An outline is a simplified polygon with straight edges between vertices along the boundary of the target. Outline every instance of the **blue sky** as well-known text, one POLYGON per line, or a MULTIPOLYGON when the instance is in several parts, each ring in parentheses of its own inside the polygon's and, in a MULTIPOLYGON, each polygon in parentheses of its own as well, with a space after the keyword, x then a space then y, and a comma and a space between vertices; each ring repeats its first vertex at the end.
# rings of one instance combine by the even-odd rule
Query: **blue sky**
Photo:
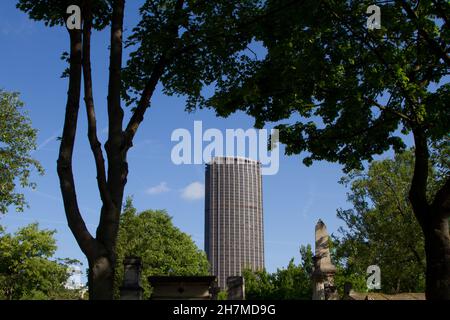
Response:
MULTIPOLYGON (((56 170, 56 161, 59 144, 56 138, 61 135, 67 88, 67 80, 59 78, 66 65, 60 60, 61 52, 68 50, 68 38, 64 28, 46 28, 43 24, 30 21, 26 15, 15 9, 15 0, 0 1, 0 87, 8 91, 20 92, 34 127, 38 129, 38 148, 33 155, 45 167, 46 173, 43 177, 34 177, 39 186, 36 191, 24 190, 30 206, 24 213, 11 212, 0 218, 0 222, 10 232, 35 220, 44 228, 57 229, 58 256, 75 258, 86 261, 66 224, 56 170)), ((171 132, 179 127, 193 130, 194 121, 202 120, 204 129, 249 128, 253 125, 252 119, 243 114, 236 114, 226 119, 216 118, 212 111, 202 110, 189 114, 184 112, 184 99, 163 96, 159 90, 135 139, 134 146, 129 155, 129 173, 126 195, 133 195, 134 203, 138 210, 151 209, 166 209, 173 218, 174 224, 183 231, 191 235, 199 247, 203 249, 204 209, 204 199, 195 197, 195 187, 190 200, 183 196, 186 187, 193 184, 197 186, 204 183, 204 165, 174 165, 170 158, 171 150, 175 143, 171 141, 171 132)), ((341 165, 319 162, 308 168, 303 165, 299 156, 287 157, 281 154, 279 171, 277 175, 263 177, 263 193, 265 228, 266 267, 270 272, 286 265, 293 256, 298 261, 298 251, 301 244, 313 243, 315 222, 320 218, 324 220, 330 232, 335 232, 342 223, 336 217, 336 209, 350 207, 346 200, 346 188, 337 182, 343 174, 341 165)), ((93 235, 99 218, 100 204, 91 152, 87 140, 86 115, 82 104, 79 120, 78 132, 74 155, 74 167, 79 203, 85 220, 93 235)), ((106 141, 106 104, 109 34, 106 29, 103 33, 94 33, 92 49, 94 91, 100 140, 106 141)), ((126 24, 129 30, 136 22, 136 2, 130 0, 126 24)))

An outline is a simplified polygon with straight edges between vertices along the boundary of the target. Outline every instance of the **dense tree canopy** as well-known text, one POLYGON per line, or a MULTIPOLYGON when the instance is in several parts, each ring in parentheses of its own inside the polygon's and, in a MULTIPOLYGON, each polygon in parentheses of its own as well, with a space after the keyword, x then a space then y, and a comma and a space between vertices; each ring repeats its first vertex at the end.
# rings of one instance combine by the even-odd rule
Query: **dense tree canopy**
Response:
POLYGON ((117 247, 117 259, 118 263, 116 273, 116 289, 122 284, 123 274, 123 259, 128 256, 136 256, 141 258, 143 263, 142 282, 144 289, 144 297, 149 297, 151 290, 148 281, 148 276, 161 276, 165 275, 180 276, 209 275, 209 264, 204 252, 198 249, 191 237, 174 226, 172 222, 172 218, 164 211, 158 210, 148 210, 138 213, 132 205, 131 200, 128 199, 123 211, 121 218, 117 247))
POLYGON ((275 0, 267 1, 265 10, 269 12, 288 5, 290 10, 283 10, 260 21, 255 30, 256 38, 269 50, 266 56, 247 65, 248 73, 239 78, 229 77, 227 82, 206 104, 216 109, 219 115, 225 116, 237 110, 243 110, 254 117, 258 127, 268 122, 287 122, 279 126, 282 142, 286 143, 288 154, 294 154, 309 151, 305 159, 306 165, 315 160, 337 161, 345 165, 347 169, 361 168, 361 162, 392 147, 396 150, 404 148, 399 129, 408 134, 415 126, 422 126, 429 139, 438 140, 449 133, 450 113, 447 107, 450 97, 447 75, 450 64, 447 55, 442 63, 442 56, 449 47, 448 39, 450 27, 442 21, 450 16, 450 5, 441 3, 440 9, 429 1, 421 1, 415 10, 418 19, 412 19, 403 9, 403 2, 407 8, 415 1, 389 1, 381 5, 382 21, 380 30, 368 31, 366 25, 367 17, 366 10, 373 1, 301 1, 275 0), (438 47, 435 51, 429 42, 435 43, 438 47))
POLYGON ((31 172, 35 170, 39 173, 43 173, 42 167, 36 160, 31 157, 31 152, 36 149, 36 137, 37 131, 32 128, 30 120, 23 110, 23 104, 19 99, 18 93, 10 93, 0 89, 0 214, 7 212, 10 206, 15 206, 17 211, 23 211, 26 205, 25 197, 18 189, 19 186, 23 188, 36 186, 30 179, 31 172))
MULTIPOLYGON (((338 210, 338 216, 345 224, 345 228, 340 228, 340 235, 335 240, 334 244, 335 254, 339 265, 345 266, 345 273, 365 276, 367 267, 371 265, 377 265, 381 268, 382 280, 381 292, 390 293, 413 292, 423 292, 425 283, 425 253, 423 233, 415 217, 408 199, 408 192, 414 166, 414 153, 409 151, 398 155, 393 160, 389 159, 373 162, 367 172, 354 171, 343 179, 343 183, 349 185, 351 189, 348 198, 355 208, 347 210, 338 210)), ((434 177, 436 173, 432 172, 429 177, 434 177)))
POLYGON ((54 259, 53 257, 57 248, 54 237, 55 231, 45 230, 40 230, 37 224, 32 224, 18 230, 15 234, 6 233, 4 229, 0 226, 0 299, 12 300, 23 299, 56 299, 70 296, 64 292, 66 291, 64 286, 69 276, 68 265, 76 261, 67 259, 59 260, 54 259))
POLYGON ((310 300, 312 296, 312 286, 311 277, 313 266, 313 255, 310 244, 307 246, 302 246, 300 250, 301 261, 297 266, 294 262, 294 259, 291 260, 286 268, 278 269, 275 273, 270 273, 265 270, 259 271, 244 270, 243 274, 245 279, 246 299, 265 300, 278 300, 293 299, 310 300))

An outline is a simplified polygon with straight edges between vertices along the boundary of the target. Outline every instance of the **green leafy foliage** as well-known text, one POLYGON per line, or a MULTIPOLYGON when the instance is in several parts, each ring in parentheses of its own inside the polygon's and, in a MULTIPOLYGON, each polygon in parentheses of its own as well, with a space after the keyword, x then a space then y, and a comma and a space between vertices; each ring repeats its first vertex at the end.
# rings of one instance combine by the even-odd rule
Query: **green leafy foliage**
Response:
POLYGON ((134 29, 126 44, 132 51, 123 74, 125 92, 124 96, 129 105, 135 103, 151 75, 161 60, 165 61, 166 66, 161 78, 164 92, 169 95, 182 95, 187 97, 187 109, 191 110, 202 102, 204 90, 218 82, 223 84, 225 74, 229 77, 237 77, 248 58, 241 54, 253 40, 249 25, 259 11, 260 0, 231 1, 227 0, 210 1, 196 0, 184 1, 184 5, 178 16, 174 19, 177 1, 157 0, 159 1, 145 1, 140 10, 142 19, 134 29), (173 41, 174 25, 180 25, 177 39, 173 41))
POLYGON ((336 273, 334 279, 334 285, 338 292, 339 297, 344 297, 345 293, 344 289, 346 284, 351 284, 352 291, 359 292, 367 292, 366 273, 361 271, 358 272, 354 270, 344 267, 338 264, 336 267, 336 273))
MULTIPOLYGON (((396 155, 395 159, 389 159, 373 162, 367 172, 355 171, 343 178, 342 182, 350 186, 351 190, 348 197, 354 208, 347 210, 338 210, 337 216, 345 223, 346 227, 339 230, 340 236, 334 238, 334 256, 344 279, 339 281, 337 285, 341 291, 346 280, 353 283, 355 289, 361 289, 368 265, 378 265, 381 269, 381 291, 385 293, 418 292, 423 292, 425 283, 425 253, 423 235, 421 228, 415 218, 410 204, 408 200, 408 193, 413 170, 414 158, 411 150, 401 154, 396 155)), ((433 170, 430 176, 430 184, 435 183, 433 170)))
POLYGON ((309 300, 312 296, 312 286, 311 277, 313 266, 312 256, 313 255, 310 244, 306 247, 302 246, 300 251, 302 262, 297 266, 292 258, 287 267, 282 269, 278 269, 275 273, 269 273, 265 270, 259 271, 244 270, 243 275, 245 279, 246 299, 265 300, 272 299, 276 300, 295 299, 309 300))
POLYGON ((185 234, 173 225, 172 219, 165 211, 157 210, 158 211, 148 210, 138 213, 128 198, 121 217, 120 228, 117 245, 116 289, 118 289, 122 283, 123 275, 123 259, 127 256, 136 256, 141 258, 143 263, 142 282, 144 289, 144 297, 148 298, 151 292, 151 289, 147 279, 150 276, 184 276, 209 275, 209 264, 203 251, 199 250, 189 235, 185 234))
POLYGON ((65 292, 64 286, 69 276, 68 269, 68 265, 74 262, 73 260, 54 260, 52 259, 56 250, 56 242, 54 238, 55 231, 45 230, 39 230, 38 224, 32 224, 18 230, 15 234, 8 234, 0 226, 0 299, 12 300, 23 299, 27 300, 32 299, 42 300, 63 298, 59 294, 65 292))
MULTIPOLYGON (((122 72, 122 95, 127 104, 134 108, 150 79, 159 73, 159 66, 163 69, 156 79, 162 82, 164 94, 185 96, 187 101, 187 109, 192 110, 197 106, 203 105, 205 100, 204 93, 212 86, 216 84, 223 87, 232 79, 239 79, 248 66, 252 64, 253 54, 249 47, 254 38, 253 26, 266 14, 261 11, 264 0, 219 0, 215 1, 195 0, 143 0, 139 10, 140 19, 124 43, 129 52, 129 58, 122 72)), ((64 26, 68 17, 66 10, 71 5, 78 5, 84 13, 84 0, 18 0, 16 8, 28 14, 31 19, 44 22, 48 26, 64 26)), ((94 28, 101 31, 111 22, 112 0, 91 0, 94 28)), ((63 77, 68 75, 66 70, 63 77)))
POLYGON ((217 296, 217 300, 227 300, 228 298, 228 293, 225 291, 220 291, 217 296))
POLYGON ((450 135, 440 140, 433 143, 431 149, 431 155, 430 164, 433 169, 433 173, 432 182, 434 182, 429 185, 428 196, 430 200, 443 185, 444 185, 447 178, 450 177, 450 135))
POLYGON ((15 206, 17 211, 23 211, 27 204, 25 200, 24 195, 17 190, 18 186, 25 188, 29 187, 34 188, 35 184, 30 181, 30 175, 34 169, 40 174, 44 174, 40 163, 31 157, 32 151, 36 149, 36 137, 37 131, 31 127, 31 123, 27 115, 22 111, 23 105, 17 93, 10 93, 0 89, 0 214, 7 212, 9 206, 15 206))
POLYGON ((223 83, 218 83, 216 94, 206 101, 204 105, 215 109, 218 115, 227 116, 239 109, 254 117, 256 126, 261 127, 268 123, 277 123, 280 130, 280 139, 286 146, 286 154, 297 154, 307 152, 304 163, 310 165, 315 159, 342 163, 346 170, 362 169, 362 162, 391 148, 401 152, 405 146, 399 132, 401 128, 406 135, 413 128, 422 128, 428 141, 436 141, 450 134, 448 66, 423 36, 418 36, 419 29, 448 52, 448 27, 441 19, 450 16, 450 6, 444 4, 440 10, 430 1, 406 1, 407 5, 414 7, 418 16, 418 22, 411 19, 401 7, 400 1, 387 1, 380 4, 382 15, 382 29, 370 31, 366 28, 367 15, 365 10, 374 2, 365 0, 351 1, 304 1, 272 0, 265 3, 264 12, 271 12, 254 27, 255 37, 267 50, 267 55, 261 59, 245 63, 244 71, 239 78, 231 76, 223 83))

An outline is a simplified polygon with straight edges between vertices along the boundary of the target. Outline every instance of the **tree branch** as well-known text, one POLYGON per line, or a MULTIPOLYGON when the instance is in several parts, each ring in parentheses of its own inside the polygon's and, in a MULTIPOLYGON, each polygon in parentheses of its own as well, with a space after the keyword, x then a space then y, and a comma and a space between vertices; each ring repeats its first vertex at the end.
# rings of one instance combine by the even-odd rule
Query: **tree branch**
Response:
MULTIPOLYGON (((396 77, 396 73, 393 69, 390 63, 387 62, 382 53, 379 49, 377 45, 372 45, 372 42, 375 43, 377 42, 367 38, 373 38, 369 32, 367 35, 361 34, 354 30, 351 25, 348 24, 344 17, 342 17, 337 13, 335 11, 328 3, 324 2, 325 5, 330 12, 335 16, 355 38, 360 40, 362 44, 360 45, 362 46, 364 45, 375 54, 377 58, 385 67, 392 75, 396 77)), ((399 89, 404 96, 404 97, 408 102, 411 106, 417 106, 416 102, 411 98, 409 94, 404 85, 400 81, 399 89)))
POLYGON ((67 220, 68 224, 80 247, 87 257, 94 257, 96 242, 89 232, 81 215, 78 205, 75 185, 73 176, 72 165, 72 158, 75 138, 77 125, 80 99, 82 64, 82 38, 81 31, 77 30, 69 31, 70 37, 70 67, 69 86, 64 126, 57 164, 57 168, 64 205, 67 220))
POLYGON ((139 102, 131 118, 130 119, 125 132, 126 145, 128 149, 132 147, 132 141, 140 125, 144 118, 144 114, 149 106, 151 98, 162 75, 163 75, 165 67, 167 63, 165 56, 161 56, 159 60, 153 69, 152 73, 146 85, 142 94, 139 102))
POLYGON ((108 140, 105 146, 107 152, 108 162, 108 188, 114 204, 116 208, 121 208, 122 203, 123 185, 126 179, 127 172, 123 172, 123 167, 125 159, 122 150, 123 137, 122 126, 124 113, 121 104, 121 85, 122 55, 123 49, 122 44, 124 13, 125 0, 115 0, 113 3, 113 9, 111 31, 110 58, 108 94, 108 111, 109 127, 108 140))
POLYGON ((445 13, 444 9, 439 1, 433 0, 432 1, 432 2, 435 6, 438 13, 438 16, 442 18, 444 20, 448 27, 450 27, 450 24, 449 17, 446 16, 445 13))
POLYGON ((95 161, 97 176, 97 182, 101 199, 104 205, 111 209, 113 205, 107 185, 106 172, 102 148, 97 136, 97 129, 92 86, 91 63, 91 41, 92 19, 91 2, 87 2, 83 12, 85 16, 83 30, 83 53, 82 53, 84 85, 85 101, 88 124, 88 137, 95 161))
MULTIPOLYGON (((391 182, 392 181, 388 181, 385 179, 383 179, 384 184, 390 189, 395 200, 397 208, 400 214, 404 217, 406 217, 406 213, 403 209, 401 203, 401 202, 397 195, 397 192, 391 182)), ((388 177, 387 179, 389 179, 388 177)))
POLYGON ((367 101, 370 103, 374 105, 381 110, 384 111, 391 113, 405 120, 409 123, 413 123, 412 119, 410 118, 406 115, 402 113, 385 106, 382 105, 373 99, 368 99, 367 101))
POLYGON ((109 128, 108 144, 113 148, 118 148, 120 145, 120 140, 122 133, 123 110, 121 107, 121 79, 123 46, 122 41, 125 0, 113 0, 113 8, 111 28, 110 49, 109 83, 108 88, 108 106, 109 128))
POLYGON ((416 26, 418 30, 418 31, 423 37, 433 51, 441 58, 442 58, 445 63, 450 66, 450 57, 441 46, 441 45, 431 38, 429 34, 422 28, 418 22, 418 18, 416 14, 413 9, 409 6, 405 0, 396 0, 397 4, 398 2, 406 12, 408 16, 411 20, 416 26))
POLYGON ((419 254, 415 247, 414 248, 414 244, 408 244, 408 246, 413 253, 415 257, 417 262, 424 271, 426 270, 426 265, 424 263, 423 259, 419 254))
MULTIPOLYGON (((151 98, 162 75, 163 75, 165 68, 169 62, 169 53, 173 48, 169 46, 166 50, 166 52, 162 54, 158 61, 155 65, 144 89, 137 107, 128 123, 125 133, 125 144, 127 149, 131 148, 133 139, 140 125, 144 118, 145 113, 150 104, 151 98)), ((173 37, 174 42, 178 36, 179 23, 177 21, 180 14, 183 8, 184 0, 177 0, 173 20, 167 24, 173 37)))
POLYGON ((425 221, 425 215, 429 208, 426 194, 428 178, 429 152, 426 139, 425 134, 421 128, 413 127, 413 133, 415 144, 415 160, 413 176, 409 193, 409 199, 413 207, 416 216, 420 224, 423 226, 425 221))
POLYGON ((128 172, 125 153, 123 151, 123 138, 122 125, 124 113, 121 104, 121 79, 122 65, 123 43, 122 44, 125 0, 114 0, 112 3, 112 15, 110 45, 110 59, 108 93, 108 111, 109 127, 108 140, 105 145, 108 162, 107 185, 113 206, 110 208, 103 206, 101 211, 100 218, 96 239, 105 246, 111 259, 114 259, 114 246, 116 241, 120 217, 124 189, 128 172))

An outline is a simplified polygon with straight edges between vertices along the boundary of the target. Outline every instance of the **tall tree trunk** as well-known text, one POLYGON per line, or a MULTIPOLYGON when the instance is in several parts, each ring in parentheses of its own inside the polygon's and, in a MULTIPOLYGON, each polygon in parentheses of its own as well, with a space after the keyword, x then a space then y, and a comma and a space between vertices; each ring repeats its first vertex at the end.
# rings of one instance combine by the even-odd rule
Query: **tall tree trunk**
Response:
POLYGON ((435 196, 433 201, 430 203, 427 198, 427 190, 429 166, 429 151, 425 131, 419 127, 415 127, 413 130, 415 145, 415 160, 414 171, 409 194, 409 198, 413 208, 414 213, 424 233, 426 260, 426 298, 431 300, 450 299, 450 239, 449 230, 450 202, 450 179, 448 179, 435 196))
POLYGON ((425 240, 426 262, 427 262, 426 273, 426 299, 436 300, 450 299, 450 247, 449 222, 447 218, 438 218, 426 223, 423 228, 425 240))
POLYGON ((113 300, 114 272, 114 260, 111 260, 111 258, 105 255, 106 256, 100 256, 95 258, 89 262, 89 273, 88 277, 89 287, 89 300, 113 300))
MULTIPOLYGON (((123 27, 125 0, 113 0, 112 5, 110 59, 110 64, 107 105, 109 125, 108 139, 105 145, 108 163, 107 172, 100 142, 97 137, 97 131, 92 84, 90 50, 92 19, 91 0, 83 3, 83 30, 69 30, 71 41, 71 51, 68 95, 65 122, 58 162, 58 172, 68 225, 89 262, 89 291, 90 299, 95 300, 113 299, 114 272, 116 263, 115 258, 115 250, 125 185, 128 177, 127 151, 132 147, 132 141, 139 126, 158 82, 162 75, 167 62, 168 53, 163 54, 149 77, 138 106, 124 132, 123 127, 124 112, 121 106, 121 86, 123 27), (84 77, 84 86, 85 100, 88 122, 88 136, 96 166, 98 187, 103 205, 95 239, 90 233, 86 226, 79 209, 72 167, 72 158, 77 126, 82 72, 84 77)), ((183 8, 184 0, 177 0, 174 20, 166 25, 173 35, 174 42, 178 35, 178 17, 183 8)), ((173 49, 169 46, 168 52, 173 49)))
MULTIPOLYGON (((101 221, 97 229, 96 240, 99 245, 98 250, 94 256, 88 257, 89 263, 89 300, 112 300, 114 297, 114 283, 116 260, 116 243, 119 226, 120 216, 120 208, 118 209, 114 207, 108 209, 104 206, 101 211, 101 221)), ((123 192, 124 185, 116 187, 123 192)))

